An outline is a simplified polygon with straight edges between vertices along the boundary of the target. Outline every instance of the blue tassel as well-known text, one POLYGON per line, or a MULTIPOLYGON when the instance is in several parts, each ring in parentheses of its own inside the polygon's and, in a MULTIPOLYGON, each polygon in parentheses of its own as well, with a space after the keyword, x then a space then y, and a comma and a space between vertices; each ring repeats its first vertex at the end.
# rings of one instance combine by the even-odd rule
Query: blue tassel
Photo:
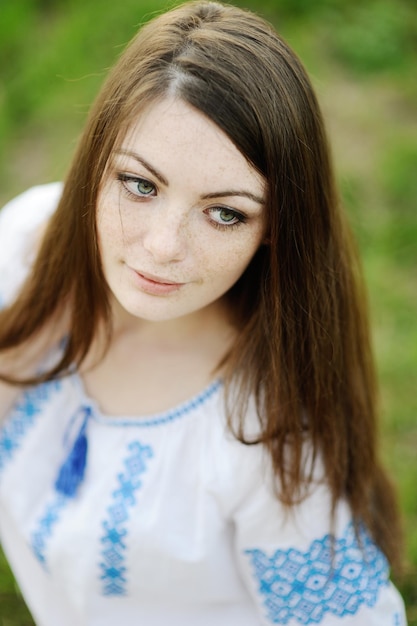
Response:
POLYGON ((88 446, 88 442, 86 434, 87 423, 91 412, 90 408, 84 408, 85 416, 82 425, 71 450, 66 460, 60 469, 55 483, 55 487, 58 492, 72 499, 76 494, 78 489, 84 478, 87 459, 88 446))

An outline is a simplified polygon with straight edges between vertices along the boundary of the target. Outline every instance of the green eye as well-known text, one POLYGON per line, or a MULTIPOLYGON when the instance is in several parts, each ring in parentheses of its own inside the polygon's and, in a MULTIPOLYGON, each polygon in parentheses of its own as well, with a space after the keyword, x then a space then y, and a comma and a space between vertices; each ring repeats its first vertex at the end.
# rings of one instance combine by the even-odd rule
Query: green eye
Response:
POLYGON ((236 221, 236 214, 233 212, 229 210, 225 209, 221 209, 219 212, 219 218, 220 218, 222 222, 227 223, 231 222, 236 221))
POLYGON ((137 179, 136 187, 138 192, 143 195, 149 195, 154 192, 154 188, 153 184, 148 181, 144 179, 137 179))
POLYGON ((233 209, 226 207, 210 207, 207 211, 214 226, 218 228, 229 229, 239 225, 246 222, 246 217, 241 213, 233 209))
POLYGON ((155 185, 148 180, 134 175, 126 174, 122 172, 117 174, 117 179, 123 186, 127 194, 138 199, 157 195, 157 191, 155 185))

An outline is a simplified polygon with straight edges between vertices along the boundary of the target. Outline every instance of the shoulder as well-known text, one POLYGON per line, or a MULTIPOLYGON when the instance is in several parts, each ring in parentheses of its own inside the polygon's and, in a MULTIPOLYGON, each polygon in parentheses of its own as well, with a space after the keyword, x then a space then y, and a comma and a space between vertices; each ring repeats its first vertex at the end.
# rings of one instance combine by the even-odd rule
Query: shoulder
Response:
POLYGON ((21 284, 26 276, 33 259, 37 235, 39 230, 56 208, 62 193, 62 183, 57 182, 31 188, 7 203, 0 211, 0 305, 8 302, 21 284))
POLYGON ((56 182, 37 186, 31 188, 9 201, 0 211, 0 236, 3 236, 7 228, 19 229, 26 230, 31 227, 38 225, 53 212, 56 207, 61 195, 63 186, 61 182, 56 182))

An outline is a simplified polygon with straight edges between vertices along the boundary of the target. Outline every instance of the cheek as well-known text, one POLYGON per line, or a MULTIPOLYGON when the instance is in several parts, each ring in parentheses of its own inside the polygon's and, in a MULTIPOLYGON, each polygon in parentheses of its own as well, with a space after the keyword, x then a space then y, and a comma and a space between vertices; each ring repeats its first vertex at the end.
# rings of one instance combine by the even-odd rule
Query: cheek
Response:
POLYGON ((112 240, 108 223, 108 220, 104 218, 102 212, 98 212, 97 215, 96 229, 97 231, 98 247, 101 255, 103 258, 103 253, 105 254, 106 250, 110 244, 112 240))
POLYGON ((202 266, 205 267, 206 274, 213 278, 230 286, 238 280, 252 260, 262 241, 262 233, 256 233, 256 235, 239 242, 234 242, 227 246, 223 246, 219 247, 213 246, 209 248, 210 254, 204 253, 202 259, 202 266))
POLYGON ((99 248, 101 252, 106 251, 106 249, 113 248, 120 245, 124 240, 123 231, 123 227, 120 214, 117 210, 112 210, 111 205, 109 202, 109 197, 106 197, 107 202, 101 202, 97 211, 96 221, 96 225, 99 248))

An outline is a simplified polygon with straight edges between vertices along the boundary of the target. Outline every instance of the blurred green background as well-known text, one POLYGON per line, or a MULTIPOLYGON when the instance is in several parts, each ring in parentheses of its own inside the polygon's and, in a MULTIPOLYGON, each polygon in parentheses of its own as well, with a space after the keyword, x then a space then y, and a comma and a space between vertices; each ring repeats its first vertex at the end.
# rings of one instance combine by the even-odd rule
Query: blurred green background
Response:
MULTIPOLYGON (((369 290, 375 347, 381 386, 381 443, 383 455, 399 490, 406 534, 406 565, 404 575, 396 581, 405 598, 410 626, 417 626, 417 208, 417 8, 415 0, 238 0, 234 3, 251 8, 271 20, 302 58, 317 90, 327 122, 344 201, 361 248, 369 290)), ((142 22, 169 5, 161 0, 0 0, 0 204, 34 184, 63 178, 87 112, 108 68, 142 22)), ((0 626, 28 626, 33 624, 5 562, 0 555, 0 626)))

